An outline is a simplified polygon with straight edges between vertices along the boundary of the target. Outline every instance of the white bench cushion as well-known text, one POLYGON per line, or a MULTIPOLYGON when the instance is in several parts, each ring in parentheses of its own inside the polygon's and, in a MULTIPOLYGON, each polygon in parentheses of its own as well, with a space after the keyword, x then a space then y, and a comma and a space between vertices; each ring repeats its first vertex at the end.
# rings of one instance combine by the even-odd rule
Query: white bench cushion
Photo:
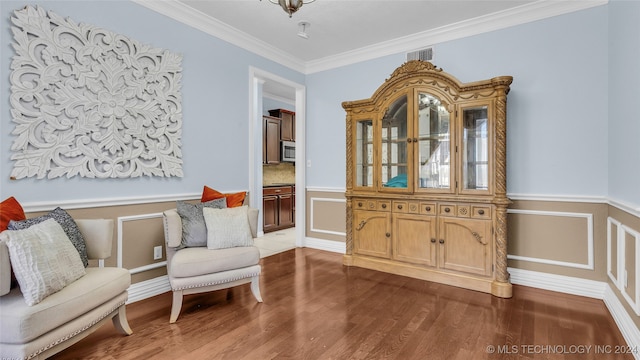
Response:
POLYGON ((32 340, 93 309, 100 305, 121 294, 129 287, 131 279, 128 270, 120 268, 87 268, 85 275, 61 290, 47 297, 39 303, 33 306, 27 306, 23 296, 18 287, 12 289, 10 293, 0 298, 0 343, 24 343, 32 340))
POLYGON ((218 273, 224 271, 243 268, 258 264, 260 259, 259 249, 254 246, 249 247, 237 247, 224 249, 212 250, 203 247, 182 249, 176 252, 171 260, 171 276, 175 278, 191 277, 206 274, 218 273))

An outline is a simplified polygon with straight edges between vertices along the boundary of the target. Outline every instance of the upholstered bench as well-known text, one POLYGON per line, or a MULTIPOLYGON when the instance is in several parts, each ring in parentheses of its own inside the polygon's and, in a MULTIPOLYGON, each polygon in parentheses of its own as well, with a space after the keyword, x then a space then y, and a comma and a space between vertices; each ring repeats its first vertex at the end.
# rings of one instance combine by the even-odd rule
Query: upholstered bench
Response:
MULTIPOLYGON (((89 267, 85 269, 85 274, 60 290, 46 297, 34 305, 28 306, 19 286, 10 289, 11 277, 11 265, 6 238, 0 237, 0 313, 0 359, 21 359, 46 358, 72 345, 88 335, 108 320, 112 320, 117 330, 123 334, 128 335, 132 333, 126 318, 125 305, 128 295, 127 290, 131 282, 129 270, 112 267, 89 267)), ((85 240, 88 259, 105 259, 111 255, 114 220, 96 219, 80 219, 75 221, 85 240)))

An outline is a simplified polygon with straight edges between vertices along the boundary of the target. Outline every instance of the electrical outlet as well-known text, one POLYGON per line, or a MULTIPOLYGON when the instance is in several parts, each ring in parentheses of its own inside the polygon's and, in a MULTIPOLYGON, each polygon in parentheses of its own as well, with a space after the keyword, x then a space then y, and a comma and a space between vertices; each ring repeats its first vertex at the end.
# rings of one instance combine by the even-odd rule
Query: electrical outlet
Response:
POLYGON ((153 259, 156 260, 161 259, 162 257, 162 246, 157 246, 155 247, 154 248, 153 259))

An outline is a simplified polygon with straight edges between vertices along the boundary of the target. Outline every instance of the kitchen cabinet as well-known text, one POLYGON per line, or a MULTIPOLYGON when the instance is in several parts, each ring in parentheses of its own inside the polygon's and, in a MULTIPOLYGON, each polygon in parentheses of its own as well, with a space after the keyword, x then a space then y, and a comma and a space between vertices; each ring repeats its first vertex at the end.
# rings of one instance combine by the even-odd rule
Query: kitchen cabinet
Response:
POLYGON ((280 139, 286 141, 295 141, 295 112, 283 109, 274 109, 269 111, 270 115, 281 119, 280 139))
POLYGON ((278 118, 267 116, 263 116, 263 164, 280 164, 280 136, 281 120, 278 118))
POLYGON ((294 207, 294 202, 295 200, 293 186, 287 185, 283 186, 271 186, 263 188, 263 228, 264 232, 268 232, 288 228, 295 226, 294 207))
POLYGON ((512 297, 512 288, 506 266, 506 209, 510 202, 506 195, 506 97, 513 77, 503 76, 466 84, 428 62, 410 61, 400 67, 367 99, 343 102, 347 117, 347 229, 345 265, 357 266, 419 278, 490 293, 499 297, 512 297))

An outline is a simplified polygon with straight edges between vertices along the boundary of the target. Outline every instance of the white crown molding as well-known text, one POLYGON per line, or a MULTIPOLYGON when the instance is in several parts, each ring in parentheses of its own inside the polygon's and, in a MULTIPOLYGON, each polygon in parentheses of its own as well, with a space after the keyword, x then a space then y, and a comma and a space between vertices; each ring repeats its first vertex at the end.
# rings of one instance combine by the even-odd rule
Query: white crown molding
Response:
POLYGON ((585 9, 607 4, 608 0, 561 1, 547 0, 542 0, 527 4, 503 11, 452 24, 435 29, 391 40, 320 59, 306 62, 213 18, 173 0, 164 1, 150 0, 132 0, 136 3, 249 51, 305 74, 309 74, 331 69, 385 56, 409 51, 422 47, 488 32, 585 9))
POLYGON ((317 60, 306 62, 306 74, 314 73, 381 57, 410 51, 435 44, 480 34, 568 13, 606 4, 609 0, 565 1, 540 0, 529 4, 471 19, 430 30, 395 39, 317 60))
POLYGON ((288 67, 292 69, 303 73, 305 69, 305 65, 303 61, 254 37, 253 37, 199 11, 184 5, 177 1, 173 0, 160 1, 156 0, 132 0, 133 2, 206 33, 244 49, 288 67))

